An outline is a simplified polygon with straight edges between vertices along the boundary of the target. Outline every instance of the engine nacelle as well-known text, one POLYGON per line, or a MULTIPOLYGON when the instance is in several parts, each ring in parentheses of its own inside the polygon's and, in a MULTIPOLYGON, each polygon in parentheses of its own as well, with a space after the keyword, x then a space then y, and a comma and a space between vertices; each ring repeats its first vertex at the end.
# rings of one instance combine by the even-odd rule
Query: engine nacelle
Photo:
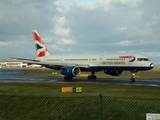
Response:
POLYGON ((107 74, 114 76, 119 76, 123 74, 123 71, 109 71, 105 70, 104 73, 107 74))
POLYGON ((67 76, 74 77, 79 76, 81 72, 80 68, 76 66, 68 66, 68 67, 61 69, 60 73, 67 76))

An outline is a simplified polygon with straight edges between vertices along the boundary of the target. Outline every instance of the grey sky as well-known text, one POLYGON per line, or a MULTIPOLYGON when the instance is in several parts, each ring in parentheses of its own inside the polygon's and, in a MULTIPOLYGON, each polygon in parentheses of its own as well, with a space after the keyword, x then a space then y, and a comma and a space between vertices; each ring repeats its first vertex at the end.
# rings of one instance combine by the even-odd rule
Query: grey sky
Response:
POLYGON ((160 32, 160 1, 158 0, 99 0, 84 2, 84 0, 25 0, 0 0, 0 59, 8 59, 13 56, 16 57, 23 57, 32 58, 36 57, 35 47, 33 41, 31 32, 35 29, 39 32, 49 50, 51 54, 76 53, 104 53, 102 52, 111 53, 120 52, 133 53, 137 53, 142 54, 150 58, 153 62, 160 63, 160 32))

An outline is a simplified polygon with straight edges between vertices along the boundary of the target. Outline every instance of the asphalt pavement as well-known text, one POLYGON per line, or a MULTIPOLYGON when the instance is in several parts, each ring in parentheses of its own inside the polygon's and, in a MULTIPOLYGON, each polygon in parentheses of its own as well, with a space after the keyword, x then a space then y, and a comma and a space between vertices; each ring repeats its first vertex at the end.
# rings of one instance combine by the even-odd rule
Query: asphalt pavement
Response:
MULTIPOLYGON (((19 76, 18 73, 22 70, 20 69, 0 69, 0 82, 44 82, 61 83, 65 83, 67 82, 63 80, 63 77, 59 76, 60 77, 54 76, 19 76)), ((88 80, 87 78, 81 77, 82 78, 78 77, 75 77, 72 82, 78 83, 95 84, 108 84, 125 85, 129 85, 146 86, 155 86, 160 87, 160 80, 135 80, 137 81, 133 83, 128 80, 119 80, 103 78, 97 78, 97 80, 88 80)))

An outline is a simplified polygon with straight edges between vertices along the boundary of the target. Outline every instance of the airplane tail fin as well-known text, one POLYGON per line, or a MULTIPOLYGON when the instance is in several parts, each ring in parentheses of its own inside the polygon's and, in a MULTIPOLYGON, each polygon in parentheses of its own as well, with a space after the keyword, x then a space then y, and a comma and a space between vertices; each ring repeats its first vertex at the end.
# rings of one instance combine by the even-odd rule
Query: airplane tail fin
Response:
POLYGON ((51 54, 48 52, 48 50, 40 36, 36 30, 33 30, 32 32, 34 41, 37 54, 38 57, 43 57, 51 54))

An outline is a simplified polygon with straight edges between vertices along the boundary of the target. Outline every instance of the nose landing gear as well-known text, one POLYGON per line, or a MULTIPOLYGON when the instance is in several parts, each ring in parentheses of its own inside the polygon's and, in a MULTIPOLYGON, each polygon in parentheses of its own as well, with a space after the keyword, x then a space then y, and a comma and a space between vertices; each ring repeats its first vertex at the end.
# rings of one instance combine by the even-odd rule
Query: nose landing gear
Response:
POLYGON ((130 82, 135 82, 135 73, 132 73, 132 77, 130 78, 130 82))
POLYGON ((131 79, 130 77, 130 82, 135 82, 136 74, 138 71, 131 71, 132 75, 131 79))

